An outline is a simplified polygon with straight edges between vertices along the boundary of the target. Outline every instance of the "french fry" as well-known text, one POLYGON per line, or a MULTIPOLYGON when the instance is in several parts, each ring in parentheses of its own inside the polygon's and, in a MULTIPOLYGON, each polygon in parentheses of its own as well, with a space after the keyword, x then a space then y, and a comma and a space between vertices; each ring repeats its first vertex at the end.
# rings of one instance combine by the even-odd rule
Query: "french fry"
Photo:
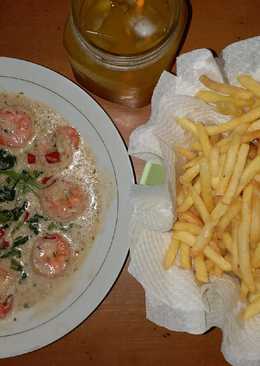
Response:
POLYGON ((195 165, 200 163, 201 159, 201 157, 199 156, 197 157, 196 157, 185 164, 184 163, 183 169, 185 170, 191 168, 195 165))
POLYGON ((255 96, 260 97, 260 83, 253 79, 251 75, 243 74, 242 74, 238 76, 238 79, 241 85, 253 93, 255 96))
POLYGON ((218 191, 219 196, 220 195, 224 195, 224 193, 225 193, 232 174, 235 163, 237 158, 238 152, 240 145, 240 136, 236 134, 235 134, 232 139, 226 157, 222 176, 220 179, 220 183, 218 191))
POLYGON ((198 123, 196 126, 199 140, 203 152, 205 157, 208 157, 210 153, 211 147, 211 146, 208 134, 207 135, 206 129, 202 124, 198 123))
POLYGON ((194 205, 198 212, 199 212, 200 216, 204 222, 204 223, 207 222, 210 216, 208 211, 205 205, 205 204, 198 193, 197 192, 192 186, 190 190, 193 202, 194 205))
POLYGON ((225 215, 228 210, 229 206, 224 203, 221 201, 217 203, 217 204, 213 210, 211 214, 211 219, 213 224, 214 222, 214 226, 217 226, 221 218, 225 215))
POLYGON ((180 250, 179 248, 180 260, 180 266, 184 269, 189 270, 187 269, 191 269, 191 264, 190 249, 189 245, 188 245, 185 243, 181 243, 180 250))
POLYGON ((202 220, 198 217, 200 216, 195 215, 194 213, 190 211, 186 211, 186 212, 180 214, 179 217, 179 219, 182 223, 183 221, 185 222, 194 224, 200 227, 204 226, 202 220))
POLYGON ((252 132, 256 130, 260 130, 260 119, 256 120, 255 122, 251 123, 248 129, 248 132, 252 132))
POLYGON ((195 257, 199 255, 203 252, 205 248, 209 243, 212 237, 213 233, 214 226, 213 226, 212 222, 207 222, 204 226, 200 233, 196 238, 193 245, 191 253, 195 257))
POLYGON ((212 269, 216 266, 215 265, 210 259, 206 259, 205 262, 208 273, 210 273, 212 269))
POLYGON ((214 104, 221 101, 222 102, 229 102, 233 103, 237 106, 240 107, 251 106, 253 103, 253 101, 249 100, 242 99, 237 97, 233 97, 226 95, 220 94, 216 92, 209 90, 200 90, 196 95, 196 97, 202 100, 207 103, 214 104))
POLYGON ((257 155, 260 155, 260 141, 258 141, 257 150, 257 155))
POLYGON ((260 138, 260 129, 252 131, 248 131, 245 135, 241 137, 241 142, 243 143, 247 143, 260 138))
POLYGON ((260 311, 260 298, 257 298, 251 303, 247 306, 243 314, 243 319, 246 320, 247 320, 253 317, 259 313, 260 311))
POLYGON ((196 158, 196 154, 192 151, 182 147, 178 145, 176 145, 175 148, 174 147, 176 153, 184 157, 189 160, 191 160, 195 158, 196 158))
POLYGON ((225 230, 229 225, 233 219, 234 218, 237 216, 240 211, 241 207, 241 201, 240 199, 236 199, 229 207, 226 213, 226 214, 223 215, 219 222, 218 227, 220 230, 220 231, 224 232, 225 230))
POLYGON ((237 107, 232 101, 220 101, 216 102, 216 111, 221 114, 225 115, 236 116, 240 116, 243 114, 243 110, 241 107, 237 107))
POLYGON ((201 144, 197 141, 196 141, 192 143, 191 148, 197 152, 199 153, 203 151, 202 150, 201 144))
POLYGON ((196 238, 193 234, 183 231, 177 231, 175 232, 174 233, 174 239, 185 243, 192 247, 195 244, 196 238))
POLYGON ((222 136, 220 134, 218 135, 214 135, 210 137, 210 143, 212 147, 214 146, 221 140, 222 136))
POLYGON ((177 118, 176 120, 179 125, 184 129, 189 132, 191 132, 196 138, 198 135, 198 134, 196 126, 192 121, 187 118, 177 118))
POLYGON ((249 151, 248 155, 249 159, 253 160, 254 159, 255 159, 258 154, 258 150, 256 145, 252 143, 250 143, 249 147, 249 151))
POLYGON ((167 270, 172 267, 174 263, 179 249, 180 243, 179 241, 174 238, 174 234, 173 236, 170 245, 168 248, 164 257, 163 264, 164 269, 167 270))
POLYGON ((241 176, 238 189, 237 190, 237 195, 239 195, 246 186, 260 171, 260 156, 257 156, 256 158, 249 162, 249 163, 241 176))
POLYGON ((229 205, 236 194, 236 193, 240 179, 244 169, 249 149, 249 145, 247 144, 242 144, 240 147, 238 154, 237 160, 234 167, 233 173, 231 178, 227 189, 223 198, 223 202, 229 205))
POLYGON ((229 263, 230 263, 232 269, 232 255, 230 253, 226 253, 228 254, 225 254, 224 259, 229 263))
MULTIPOLYGON (((259 276, 255 275, 254 275, 254 277, 256 289, 257 292, 260 292, 260 281, 259 276)), ((256 269, 255 273, 257 271, 256 269)))
POLYGON ((195 224, 179 222, 177 221, 174 225, 173 230, 178 231, 186 231, 194 235, 199 235, 199 234, 201 231, 201 227, 195 224))
POLYGON ((191 196, 192 195, 188 195, 185 199, 183 203, 179 206, 177 208, 177 212, 179 213, 183 213, 187 211, 191 208, 193 204, 193 200, 191 196))
POLYGON ((249 243, 249 239, 251 216, 251 206, 253 186, 247 186, 243 193, 242 202, 241 219, 242 217, 241 225, 239 231, 238 245, 239 251, 238 249, 239 257, 239 262, 242 278, 245 283, 251 292, 254 292, 255 286, 251 267, 250 260, 249 243))
POLYGON ((248 295, 248 299, 250 303, 254 302, 256 299, 260 299, 260 292, 255 292, 257 293, 251 293, 248 295))
POLYGON ((252 266, 255 268, 260 268, 260 244, 259 242, 256 246, 256 250, 255 248, 252 258, 252 266))
POLYGON ((247 131, 251 124, 249 121, 248 123, 246 123, 242 124, 237 127, 231 132, 231 136, 233 136, 235 134, 239 134, 237 135, 243 136, 247 131))
POLYGON ((240 224, 238 220, 234 220, 232 223, 232 266, 233 272, 237 274, 238 270, 239 261, 238 248, 238 244, 239 228, 239 224, 240 224))
POLYGON ((215 181, 215 186, 216 186, 215 190, 217 191, 215 193, 218 197, 218 189, 220 184, 222 173, 223 175, 224 166, 226 157, 225 154, 220 154, 219 163, 219 170, 217 179, 215 181))
MULTIPOLYGON (((250 244, 251 248, 255 248, 257 243, 260 241, 260 201, 259 197, 255 194, 253 194, 252 207, 252 214, 250 232, 250 244)), ((255 188, 254 191, 255 193, 255 188)))
POLYGON ((221 254, 221 249, 218 245, 218 239, 217 241, 214 237, 214 235, 212 235, 212 239, 209 244, 209 245, 213 250, 219 254, 221 254))
MULTIPOLYGON (((227 136, 229 137, 225 137, 219 140, 216 144, 216 148, 218 148, 220 152, 226 152, 228 150, 230 142, 231 142, 232 136, 227 136), (225 148, 224 150, 222 149, 225 148)), ((211 136, 216 136, 214 135, 213 135, 211 136)))
POLYGON ((223 274, 223 270, 219 267, 216 265, 215 264, 212 274, 216 277, 221 277, 223 274))
POLYGON ((210 169, 211 181, 211 185, 213 189, 216 189, 219 179, 218 180, 219 169, 219 165, 220 163, 219 158, 220 156, 218 147, 213 146, 210 152, 209 161, 210 169))
POLYGON ((176 189, 176 200, 177 206, 181 206, 183 203, 185 199, 185 193, 183 189, 176 189))
POLYGON ((198 284, 207 283, 210 276, 222 276, 224 272, 230 272, 237 277, 240 282, 240 297, 249 304, 243 314, 245 320, 260 312, 260 95, 254 94, 254 88, 260 91, 260 84, 250 77, 242 78, 245 87, 248 82, 251 88, 246 89, 232 86, 228 84, 215 82, 202 75, 201 81, 212 90, 198 92, 197 97, 215 106, 222 113, 236 116, 227 122, 217 125, 205 126, 201 123, 196 123, 186 118, 180 118, 179 123, 186 131, 191 132, 195 140, 188 148, 177 147, 176 152, 187 160, 182 167, 184 173, 178 181, 177 196, 177 220, 173 228, 173 238, 164 259, 164 267, 169 268, 173 265, 178 252, 179 266, 187 270, 193 269, 198 284))
POLYGON ((198 281, 202 283, 207 283, 208 281, 208 273, 205 261, 204 256, 205 255, 201 254, 194 258, 193 263, 194 261, 195 276, 198 281))
POLYGON ((253 109, 246 113, 227 122, 214 126, 207 126, 206 129, 208 133, 209 137, 210 136, 217 134, 226 132, 232 130, 238 126, 242 124, 245 124, 253 122, 258 119, 260 118, 260 107, 256 107, 258 108, 253 109))
POLYGON ((224 233, 223 234, 223 240, 225 247, 229 252, 229 253, 233 253, 233 246, 232 239, 231 235, 227 232, 226 232, 224 233))
POLYGON ((200 163, 200 179, 201 195, 207 209, 209 213, 213 210, 214 206, 213 197, 211 187, 211 179, 209 166, 206 158, 203 158, 200 163))
POLYGON ((242 282, 241 284, 240 291, 240 297, 242 300, 246 300, 247 296, 248 296, 249 290, 246 284, 244 283, 246 282, 242 282))
POLYGON ((255 98, 254 105, 253 103, 252 108, 256 108, 256 107, 260 106, 260 98, 256 97, 258 98, 255 98))
POLYGON ((191 182, 199 173, 200 169, 200 165, 198 164, 197 164, 192 167, 186 170, 184 174, 180 177, 180 182, 183 184, 187 184, 191 182))
POLYGON ((208 88, 215 91, 220 93, 225 94, 242 99, 249 100, 253 99, 253 94, 249 91, 245 89, 239 87, 233 86, 229 84, 217 82, 212 80, 205 75, 202 75, 199 79, 202 84, 208 88))
POLYGON ((224 271, 231 271, 232 269, 232 267, 229 262, 228 262, 218 253, 212 248, 210 246, 206 246, 206 247, 204 250, 204 255, 213 262, 220 268, 224 271))

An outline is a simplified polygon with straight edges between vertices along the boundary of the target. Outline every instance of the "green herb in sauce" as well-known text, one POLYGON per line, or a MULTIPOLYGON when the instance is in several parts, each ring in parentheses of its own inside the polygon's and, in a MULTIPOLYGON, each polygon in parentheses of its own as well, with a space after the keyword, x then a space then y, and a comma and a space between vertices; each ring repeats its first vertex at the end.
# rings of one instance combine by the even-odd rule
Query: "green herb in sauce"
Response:
POLYGON ((27 206, 29 204, 25 201, 22 205, 13 209, 9 210, 0 210, 0 224, 6 224, 14 221, 18 221, 18 220, 25 211, 25 210, 27 206))
POLYGON ((64 232, 66 232, 73 228, 73 223, 68 224, 64 224, 56 223, 53 222, 49 224, 47 230, 49 231, 60 230, 64 232))
POLYGON ((16 163, 16 157, 7 151, 3 149, 0 149, 0 170, 3 170, 12 169, 16 163))
POLYGON ((40 226, 39 228, 40 220, 46 220, 43 215, 35 214, 35 215, 31 217, 28 221, 28 225, 31 231, 36 235, 38 235, 40 231, 40 226))
POLYGON ((29 237, 27 236, 21 237, 23 236, 20 236, 15 239, 14 240, 10 249, 5 250, 1 250, 1 251, 5 251, 1 254, 0 253, 0 258, 16 257, 20 258, 21 257, 21 253, 19 248, 20 246, 26 244, 29 239, 29 237))

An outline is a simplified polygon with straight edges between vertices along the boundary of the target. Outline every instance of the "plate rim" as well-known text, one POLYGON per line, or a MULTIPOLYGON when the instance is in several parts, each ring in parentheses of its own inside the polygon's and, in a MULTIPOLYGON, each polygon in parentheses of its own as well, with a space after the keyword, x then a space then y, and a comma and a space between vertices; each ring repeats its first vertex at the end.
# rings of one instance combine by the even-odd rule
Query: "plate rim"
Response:
MULTIPOLYGON (((121 253, 119 254, 115 270, 110 273, 110 279, 107 278, 107 273, 103 274, 103 271, 107 268, 109 260, 113 259, 114 253, 109 253, 107 261, 104 262, 100 270, 99 278, 105 276, 106 282, 101 294, 98 294, 95 302, 96 303, 88 313, 80 314, 77 319, 72 321, 64 328, 67 328, 52 336, 49 335, 47 340, 41 342, 35 341, 33 345, 28 345, 20 347, 25 349, 13 350, 13 345, 17 343, 19 335, 12 335, 8 337, 12 344, 12 351, 0 351, 0 358, 4 358, 16 356, 37 350, 57 341, 74 330, 76 328, 92 314, 102 303, 112 289, 121 273, 127 260, 129 249, 129 244, 127 239, 123 249, 121 247, 121 253)), ((66 83, 73 88, 78 93, 83 96, 88 98, 88 102, 86 106, 91 103, 95 110, 102 117, 103 123, 109 123, 109 130, 120 145, 121 157, 127 164, 125 164, 125 169, 129 179, 129 185, 135 183, 135 175, 132 161, 127 152, 127 146, 122 137, 119 130, 115 125, 110 117, 99 103, 84 89, 76 83, 60 73, 40 64, 17 58, 0 56, 0 65, 3 63, 13 63, 12 67, 27 66, 38 69, 40 72, 47 73, 55 79, 66 83)), ((45 85, 36 80, 22 78, 20 72, 16 69, 12 69, 12 75, 6 75, 6 77, 14 77, 15 74, 20 74, 21 80, 29 82, 30 81, 50 90, 63 97, 66 102, 69 102, 81 112, 86 119, 89 119, 82 109, 80 103, 75 105, 75 97, 73 102, 67 95, 64 98, 62 92, 56 92, 59 87, 57 82, 57 89, 48 86, 49 80, 47 79, 45 85)), ((36 330, 28 330, 23 335, 29 332, 29 338, 36 330)), ((122 232, 122 228, 117 228, 116 233, 121 230, 122 232)), ((76 300, 77 306, 83 300, 80 301, 76 300)), ((106 140, 105 135, 101 135, 104 140, 106 140)), ((63 312, 65 313, 70 310, 67 309, 63 312)), ((41 324, 37 329, 42 328, 41 324)), ((118 171, 118 167, 116 167, 116 171, 118 171)), ((53 321, 53 320, 50 321, 50 325, 53 321)), ((56 317, 59 318, 60 314, 56 317)))

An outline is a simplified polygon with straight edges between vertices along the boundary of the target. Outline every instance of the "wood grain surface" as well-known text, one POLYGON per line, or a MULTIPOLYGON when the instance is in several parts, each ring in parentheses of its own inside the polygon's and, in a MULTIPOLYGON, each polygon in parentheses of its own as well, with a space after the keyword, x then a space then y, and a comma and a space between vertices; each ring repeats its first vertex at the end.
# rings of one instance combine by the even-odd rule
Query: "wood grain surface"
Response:
MULTIPOLYGON (((75 362, 80 365, 122 365, 153 366, 176 365, 189 366, 193 365, 202 366, 207 365, 222 366, 227 364, 220 351, 222 334, 218 329, 214 329, 201 336, 194 336, 183 333, 171 332, 155 325, 145 319, 144 293, 142 287, 128 274, 126 265, 115 285, 98 309, 80 326, 62 339, 38 351, 25 355, 0 361, 0 365, 6 366, 51 365, 70 365, 75 362)), ((69 0, 0 0, 0 55, 25 59, 47 66, 73 79, 62 43, 62 36, 64 24, 69 11, 69 0)), ((260 33, 259 12, 260 0, 192 0, 193 13, 189 31, 181 52, 203 47, 209 48, 217 52, 232 42, 256 35, 260 33)), ((149 116, 150 107, 137 110, 131 110, 96 98, 113 120, 127 143, 130 132, 137 126, 145 122, 149 116)), ((142 162, 135 160, 135 170, 138 177, 142 168, 142 162)))

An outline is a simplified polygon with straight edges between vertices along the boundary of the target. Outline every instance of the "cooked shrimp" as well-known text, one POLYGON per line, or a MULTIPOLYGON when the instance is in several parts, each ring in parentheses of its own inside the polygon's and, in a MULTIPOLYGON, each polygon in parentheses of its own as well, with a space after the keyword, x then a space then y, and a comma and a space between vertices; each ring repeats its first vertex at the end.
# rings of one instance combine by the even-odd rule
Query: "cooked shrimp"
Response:
POLYGON ((62 274, 65 270, 69 261, 71 255, 71 251, 70 246, 67 240, 59 234, 55 232, 55 234, 48 235, 38 238, 34 245, 32 253, 32 263, 35 271, 44 276, 49 278, 53 278, 58 276, 62 274))
POLYGON ((33 124, 32 120, 28 114, 20 110, 10 109, 4 108, 6 109, 0 109, 0 145, 1 145, 13 148, 21 148, 25 146, 29 142, 33 135, 33 124))
POLYGON ((79 135, 76 129, 72 127, 68 126, 61 126, 56 129, 57 143, 62 142, 62 140, 64 140, 68 139, 72 145, 75 149, 78 149, 79 147, 80 140, 79 135))
POLYGON ((11 272, 4 268, 0 267, 0 319, 2 319, 6 317, 11 310, 13 306, 14 295, 15 289, 15 277, 11 272))
POLYGON ((53 173, 58 171, 64 169, 69 166, 72 161, 73 157, 73 153, 79 146, 80 139, 77 130, 69 126, 60 126, 50 135, 40 139, 36 146, 35 151, 35 155, 30 153, 30 160, 39 165, 43 168, 48 170, 49 173, 53 173), (34 157, 32 160, 32 155, 34 157))
POLYGON ((73 220, 80 216, 89 205, 89 199, 87 195, 78 184, 63 180, 58 180, 45 189, 42 189, 40 199, 42 208, 47 214, 51 218, 56 220, 60 222, 68 222, 73 220))

